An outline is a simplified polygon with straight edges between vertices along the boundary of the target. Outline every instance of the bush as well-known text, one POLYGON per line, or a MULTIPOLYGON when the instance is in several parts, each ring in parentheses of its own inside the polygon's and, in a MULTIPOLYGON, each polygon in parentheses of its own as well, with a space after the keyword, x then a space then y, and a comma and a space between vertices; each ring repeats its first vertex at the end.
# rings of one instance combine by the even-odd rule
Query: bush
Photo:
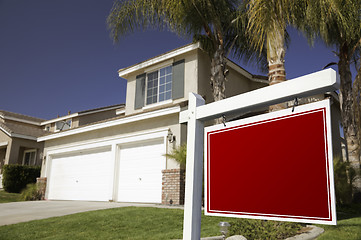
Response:
POLYGON ((13 165, 4 165, 3 168, 3 187, 6 192, 13 193, 20 193, 21 190, 25 188, 27 184, 32 183, 36 183, 36 178, 40 176, 41 167, 39 166, 33 166, 13 165))
POLYGON ((338 206, 344 205, 346 204, 350 204, 352 200, 353 184, 356 174, 353 168, 351 167, 349 162, 343 161, 342 160, 339 156, 335 156, 333 160, 334 170, 334 178, 335 188, 336 202, 338 206))
POLYGON ((236 235, 241 235, 250 240, 258 240, 269 239, 267 240, 276 239, 285 239, 292 236, 296 235, 303 225, 296 223, 283 222, 273 221, 255 220, 247 219, 239 219, 232 222, 230 222, 231 226, 229 232, 229 236, 236 235))
POLYGON ((27 185, 26 188, 21 191, 21 199, 25 201, 30 201, 41 200, 42 196, 42 193, 40 192, 36 183, 32 183, 27 185))
POLYGON ((187 147, 186 143, 182 143, 184 144, 178 146, 175 148, 173 148, 171 152, 167 154, 164 154, 165 157, 175 160, 179 164, 182 169, 185 169, 186 165, 186 155, 187 147))

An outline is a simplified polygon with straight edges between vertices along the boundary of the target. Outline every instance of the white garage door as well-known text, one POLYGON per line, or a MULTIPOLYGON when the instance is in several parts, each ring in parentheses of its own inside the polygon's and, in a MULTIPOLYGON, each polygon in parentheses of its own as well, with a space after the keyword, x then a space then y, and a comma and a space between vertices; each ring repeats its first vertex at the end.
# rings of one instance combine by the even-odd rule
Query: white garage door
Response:
POLYGON ((165 157, 162 155, 165 153, 165 149, 163 139, 159 139, 130 145, 123 146, 120 148, 119 167, 119 173, 118 192, 117 201, 122 202, 136 202, 157 203, 161 203, 162 193, 162 170, 165 169, 165 157))
POLYGON ((52 158, 50 174, 49 178, 48 199, 59 200, 78 200, 107 201, 112 199, 113 175, 113 160, 111 159, 110 148, 106 149, 101 149, 85 152, 70 155, 70 154, 52 158))

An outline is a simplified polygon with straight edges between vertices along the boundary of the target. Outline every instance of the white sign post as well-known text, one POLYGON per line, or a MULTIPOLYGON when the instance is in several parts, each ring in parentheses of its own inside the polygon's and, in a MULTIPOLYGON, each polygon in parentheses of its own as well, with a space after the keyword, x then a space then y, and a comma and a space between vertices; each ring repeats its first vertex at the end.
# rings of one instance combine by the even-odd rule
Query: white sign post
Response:
POLYGON ((203 148, 204 130, 203 121, 218 118, 225 114, 241 113, 287 101, 297 98, 306 97, 318 94, 337 90, 339 85, 339 81, 335 71, 331 69, 321 71, 281 83, 259 89, 205 105, 201 96, 193 93, 189 93, 189 103, 188 110, 181 112, 180 117, 180 123, 188 123, 187 146, 186 181, 184 214, 183 237, 184 240, 200 240, 201 220, 202 183, 203 171, 203 148))

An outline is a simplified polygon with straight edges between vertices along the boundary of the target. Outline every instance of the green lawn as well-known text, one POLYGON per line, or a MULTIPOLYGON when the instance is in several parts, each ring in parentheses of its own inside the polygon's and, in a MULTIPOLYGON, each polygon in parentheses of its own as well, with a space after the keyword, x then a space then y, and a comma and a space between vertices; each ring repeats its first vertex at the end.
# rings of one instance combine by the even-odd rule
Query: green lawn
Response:
POLYGON ((21 201, 20 196, 20 194, 16 193, 8 193, 3 190, 0 190, 0 203, 14 202, 21 201))
MULTIPOLYGON (((182 239, 183 215, 183 209, 171 209, 139 207, 126 207, 88 212, 28 222, 5 226, 0 226, 0 240, 25 239, 80 239, 95 239, 99 240, 108 239, 182 239)), ((361 213, 353 211, 340 213, 338 224, 337 226, 328 226, 322 225, 321 227, 325 229, 325 233, 318 238, 320 240, 336 239, 361 240, 361 213)), ((228 218, 202 216, 202 222, 201 237, 220 236, 218 224, 221 220, 229 222, 236 219, 228 218)), ((359 204, 355 209, 361 208, 359 204)))
POLYGON ((349 240, 360 240, 361 238, 361 217, 356 217, 354 218, 346 219, 338 221, 338 225, 336 226, 320 226, 325 229, 325 233, 316 239, 319 240, 338 240, 342 239, 349 240))
MULTIPOLYGON (((179 209, 145 208, 128 207, 126 208, 119 208, 88 212, 53 218, 22 223, 0 227, 0 239, 4 240, 23 239, 95 239, 99 240, 106 239, 182 239, 183 214, 183 210, 179 209)), ((225 218, 213 217, 203 217, 202 222, 202 237, 209 236, 220 236, 218 224, 221 221, 230 220, 225 218)))
POLYGON ((361 240, 361 204, 358 204, 351 207, 338 208, 338 221, 336 226, 327 226, 325 225, 319 226, 325 229, 325 233, 316 239, 319 240, 337 240, 341 239, 354 240, 361 240))

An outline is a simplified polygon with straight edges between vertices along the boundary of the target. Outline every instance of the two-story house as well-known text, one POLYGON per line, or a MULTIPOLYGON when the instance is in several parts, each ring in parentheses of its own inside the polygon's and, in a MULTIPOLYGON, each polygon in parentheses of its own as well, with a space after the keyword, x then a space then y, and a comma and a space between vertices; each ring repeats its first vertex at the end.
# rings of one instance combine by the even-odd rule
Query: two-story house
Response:
MULTIPOLYGON (((200 48, 199 44, 190 44, 137 64, 118 70, 119 76, 127 81, 126 103, 125 108, 116 112, 120 115, 113 118, 49 134, 38 138, 39 143, 44 143, 44 150, 41 177, 47 181, 47 185, 45 198, 57 200, 81 200, 179 204, 183 204, 184 182, 184 172, 174 160, 165 158, 164 154, 169 152, 174 147, 186 141, 186 132, 187 126, 179 123, 179 114, 182 110, 187 108, 189 92, 197 93, 203 96, 208 103, 213 101, 210 84, 210 60, 207 54, 200 48)), ((232 96, 268 85, 267 77, 253 75, 231 61, 228 61, 229 74, 226 86, 226 97, 232 96)))

